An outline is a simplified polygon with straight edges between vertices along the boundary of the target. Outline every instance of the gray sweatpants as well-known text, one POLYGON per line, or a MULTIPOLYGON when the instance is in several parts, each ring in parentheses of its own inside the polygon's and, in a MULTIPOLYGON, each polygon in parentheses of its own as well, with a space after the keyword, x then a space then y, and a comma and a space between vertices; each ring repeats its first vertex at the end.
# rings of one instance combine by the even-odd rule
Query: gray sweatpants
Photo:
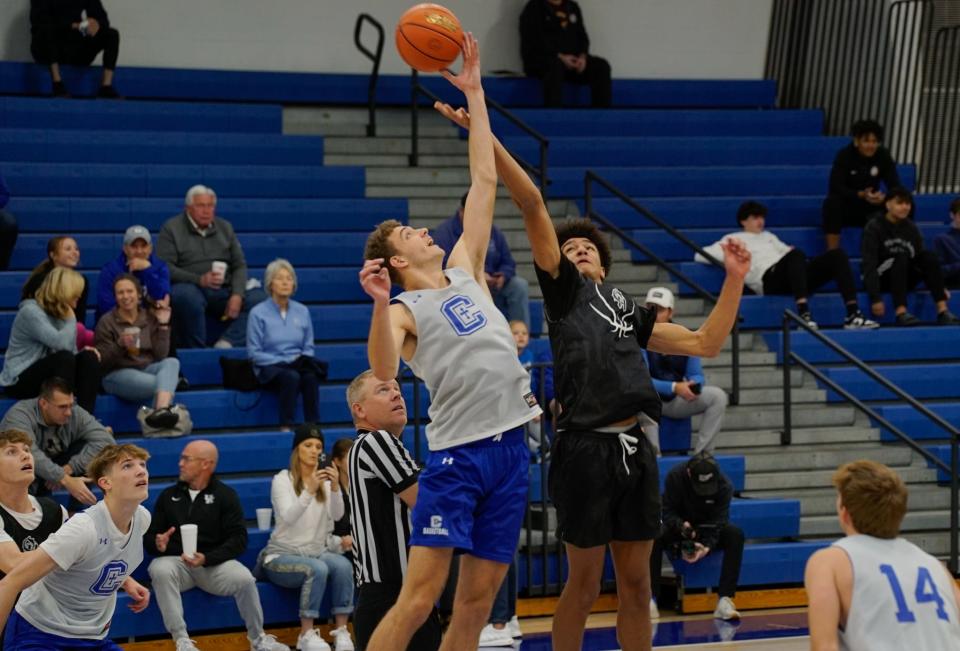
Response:
POLYGON ((258 640, 263 633, 263 622, 264 618, 254 577, 244 565, 234 559, 212 567, 189 568, 178 556, 161 556, 151 561, 148 570, 165 627, 175 640, 189 637, 185 621, 180 593, 195 587, 209 593, 221 596, 232 596, 236 601, 240 615, 246 625, 249 639, 258 640))
MULTIPOLYGON (((716 437, 720 430, 728 401, 727 394, 720 388, 708 385, 702 387, 702 392, 694 401, 688 401, 678 396, 662 405, 662 415, 678 419, 687 418, 697 414, 704 414, 699 429, 691 442, 695 454, 705 450, 712 453, 716 445, 716 437)), ((654 447, 658 455, 660 454, 659 427, 651 418, 641 413, 641 422, 645 436, 654 447)))

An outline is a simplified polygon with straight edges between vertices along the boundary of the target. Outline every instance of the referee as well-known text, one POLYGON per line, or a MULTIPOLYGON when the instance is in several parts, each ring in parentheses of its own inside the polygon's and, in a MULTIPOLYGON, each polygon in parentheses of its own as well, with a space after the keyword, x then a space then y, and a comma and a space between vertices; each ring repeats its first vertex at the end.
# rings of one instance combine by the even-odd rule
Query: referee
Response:
MULTIPOLYGON (((349 489, 354 545, 354 567, 359 596, 354 614, 354 630, 358 651, 364 650, 376 626, 398 599, 406 570, 410 531, 410 512, 417 498, 419 468, 399 439, 408 420, 405 404, 397 381, 381 382, 368 369, 356 377, 347 388, 347 399, 357 431, 357 438, 348 455, 349 489)), ((414 635, 407 651, 434 651, 440 647, 441 629, 436 608, 414 635)))

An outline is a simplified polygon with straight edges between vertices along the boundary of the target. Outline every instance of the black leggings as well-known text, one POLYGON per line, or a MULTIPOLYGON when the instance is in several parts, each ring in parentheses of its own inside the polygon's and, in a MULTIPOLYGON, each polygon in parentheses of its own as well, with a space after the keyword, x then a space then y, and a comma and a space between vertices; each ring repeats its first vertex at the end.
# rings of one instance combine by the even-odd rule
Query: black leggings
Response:
POLYGON ((764 294, 771 295, 793 295, 796 300, 808 299, 811 291, 819 288, 831 280, 835 280, 845 303, 856 301, 856 289, 853 275, 847 255, 842 249, 831 250, 811 260, 800 249, 794 248, 779 260, 765 272, 762 279, 764 294))
POLYGON ((890 292, 894 307, 905 307, 907 303, 907 294, 912 289, 922 280, 931 294, 934 301, 946 301, 946 294, 944 290, 944 281, 939 261, 934 253, 928 250, 922 250, 916 257, 911 259, 907 254, 901 254, 894 257, 892 266, 880 275, 880 285, 882 290, 890 292))
POLYGON ((91 351, 83 351, 77 354, 67 351, 59 351, 40 359, 21 373, 16 383, 6 387, 6 393, 17 400, 28 399, 38 397, 42 382, 52 377, 61 377, 73 386, 77 404, 93 415, 101 376, 100 362, 95 353, 91 351))
POLYGON ((44 65, 61 64, 89 66, 100 52, 103 51, 103 67, 108 70, 115 70, 117 63, 120 38, 119 32, 113 28, 100 29, 94 37, 84 36, 77 30, 58 26, 42 26, 34 32, 31 44, 31 54, 36 62, 44 65))
MULTIPOLYGON (((734 598, 739 578, 744 546, 744 535, 741 529, 730 523, 720 526, 718 542, 710 554, 719 550, 724 552, 721 567, 721 572, 717 591, 719 596, 734 598)), ((681 539, 679 532, 665 532, 655 541, 650 559, 651 588, 653 597, 657 598, 659 590, 662 571, 662 554, 665 550, 673 557, 677 557, 679 553, 679 546, 681 539)))

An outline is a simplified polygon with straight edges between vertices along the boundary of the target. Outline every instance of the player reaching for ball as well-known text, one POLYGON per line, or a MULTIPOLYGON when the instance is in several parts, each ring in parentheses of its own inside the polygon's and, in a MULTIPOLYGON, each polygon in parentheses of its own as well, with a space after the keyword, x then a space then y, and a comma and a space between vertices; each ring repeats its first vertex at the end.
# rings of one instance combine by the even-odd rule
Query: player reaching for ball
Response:
POLYGON ((454 550, 463 551, 451 622, 440 649, 475 649, 495 595, 514 556, 526 504, 529 455, 522 425, 542 413, 529 387, 529 375, 519 363, 509 326, 491 299, 484 276, 484 263, 491 231, 497 180, 492 136, 481 83, 478 42, 468 33, 464 39, 462 72, 456 76, 444 71, 444 77, 464 93, 475 122, 469 136, 470 189, 464 207, 463 234, 449 254, 447 269, 442 268, 444 251, 434 244, 426 228, 416 229, 393 220, 381 223, 368 239, 360 282, 374 302, 368 345, 369 364, 378 380, 391 381, 397 376, 401 357, 425 383, 431 396, 427 437, 431 451, 419 480, 418 496, 413 511, 408 566, 399 598, 372 635, 367 648, 379 651, 406 650, 411 637, 430 614, 445 584, 454 550), (391 283, 397 283, 405 290, 390 304, 391 283))
MULTIPOLYGON (((575 220, 555 228, 536 185, 494 137, 496 168, 522 213, 543 295, 555 365, 555 386, 559 412, 548 485, 558 518, 557 534, 565 543, 570 572, 553 619, 553 649, 563 651, 579 651, 586 619, 600 590, 606 546, 611 548, 617 579, 618 602, 617 635, 623 651, 651 649, 649 558, 653 542, 660 529, 659 480, 655 454, 637 422, 641 411, 659 422, 660 402, 640 353, 642 348, 665 354, 708 357, 717 355, 735 320, 745 277, 750 267, 750 254, 741 241, 731 238, 723 248, 727 275, 715 308, 696 332, 674 323, 656 323, 656 315, 604 281, 611 265, 608 243, 589 220, 575 220)), ((436 110, 465 128, 477 128, 469 112, 438 103, 436 110)))

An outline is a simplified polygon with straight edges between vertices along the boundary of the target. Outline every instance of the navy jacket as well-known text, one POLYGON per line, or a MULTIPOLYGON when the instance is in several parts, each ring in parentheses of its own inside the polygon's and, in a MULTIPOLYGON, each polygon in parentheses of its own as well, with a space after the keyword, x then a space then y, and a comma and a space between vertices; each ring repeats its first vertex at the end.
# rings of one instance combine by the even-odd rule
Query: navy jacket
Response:
MULTIPOLYGON (((490 274, 502 273, 507 283, 516 273, 516 265, 504 235, 496 226, 492 226, 491 236, 485 260, 485 271, 490 274)), ((458 216, 454 215, 453 217, 442 223, 432 232, 433 240, 445 253, 444 266, 451 251, 463 232, 463 224, 458 216)))
POLYGON ((81 20, 81 12, 86 11, 87 17, 96 19, 100 24, 100 29, 106 29, 110 26, 108 16, 100 0, 31 0, 30 19, 32 34, 36 34, 41 27, 53 25, 69 29, 72 24, 81 20))
MULTIPOLYGON (((128 269, 125 254, 121 252, 119 256, 102 267, 99 277, 98 283, 96 313, 96 320, 99 321, 100 317, 114 308, 116 304, 113 286, 114 281, 121 273, 128 273, 128 269)), ((170 275, 168 265, 161 259, 151 252, 149 259, 151 266, 144 270, 132 272, 134 276, 138 279, 149 297, 155 301, 161 299, 170 293, 170 275)))
POLYGON ((942 265, 944 276, 951 277, 960 274, 960 229, 952 228, 948 232, 937 235, 934 241, 934 249, 942 265))

